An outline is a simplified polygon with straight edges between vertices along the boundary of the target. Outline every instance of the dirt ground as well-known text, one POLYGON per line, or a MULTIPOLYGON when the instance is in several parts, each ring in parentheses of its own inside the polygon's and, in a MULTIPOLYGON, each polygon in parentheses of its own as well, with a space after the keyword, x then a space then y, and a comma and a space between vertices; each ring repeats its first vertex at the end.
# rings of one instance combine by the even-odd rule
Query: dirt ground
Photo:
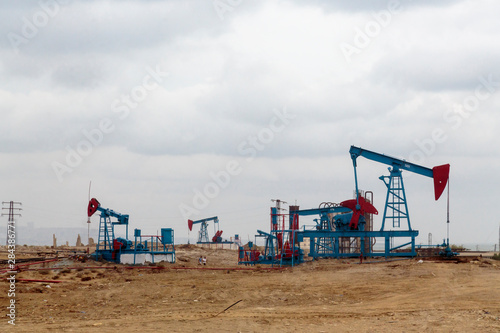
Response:
MULTIPOLYGON (((57 267, 57 270, 22 271, 17 275, 17 279, 61 280, 63 283, 16 282, 16 326, 9 325, 6 316, 0 324, 1 331, 32 332, 118 332, 154 331, 177 332, 500 332, 500 262, 487 259, 474 260, 466 263, 450 263, 413 260, 360 264, 355 260, 320 260, 281 270, 266 270, 267 266, 255 267, 250 270, 230 270, 234 268, 252 268, 237 265, 237 251, 202 249, 191 246, 177 246, 177 263, 161 265, 163 269, 127 269, 121 266, 91 261, 82 263, 72 259, 64 259, 43 265, 34 265, 29 268, 57 267), (207 256, 207 266, 198 266, 199 255, 207 256), (83 267, 74 270, 67 267, 83 267)), ((0 305, 6 315, 9 302, 7 275, 2 273, 0 285, 0 305)))

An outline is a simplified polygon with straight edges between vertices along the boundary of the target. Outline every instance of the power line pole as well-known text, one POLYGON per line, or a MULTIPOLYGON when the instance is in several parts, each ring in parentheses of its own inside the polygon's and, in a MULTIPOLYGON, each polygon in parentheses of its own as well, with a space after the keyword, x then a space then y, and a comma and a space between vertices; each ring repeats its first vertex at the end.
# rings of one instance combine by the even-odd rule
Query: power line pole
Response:
POLYGON ((22 205, 22 203, 20 202, 9 201, 11 202, 2 202, 3 206, 4 205, 8 204, 10 206, 6 207, 2 207, 2 210, 7 210, 8 208, 9 212, 7 213, 2 213, 1 216, 3 216, 8 215, 7 232, 6 245, 9 245, 8 241, 9 239, 9 229, 14 230, 15 228, 14 223, 15 225, 14 217, 17 216, 21 216, 21 214, 15 212, 23 209, 15 206, 18 205, 22 205))

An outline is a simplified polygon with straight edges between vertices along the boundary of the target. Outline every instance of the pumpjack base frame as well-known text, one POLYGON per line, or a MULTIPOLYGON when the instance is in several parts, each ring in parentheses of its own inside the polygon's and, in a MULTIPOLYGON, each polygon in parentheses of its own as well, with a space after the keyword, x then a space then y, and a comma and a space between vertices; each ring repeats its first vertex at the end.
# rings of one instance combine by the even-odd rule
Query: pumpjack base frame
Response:
POLYGON ((223 241, 219 242, 196 242, 196 244, 201 244, 199 245, 208 244, 212 244, 210 245, 219 244, 234 244, 234 242, 230 241, 223 241))
POLYGON ((153 264, 158 262, 165 261, 172 263, 175 263, 176 257, 175 250, 153 251, 139 251, 132 249, 125 249, 127 250, 109 251, 100 251, 96 255, 96 260, 102 259, 106 261, 124 264, 144 264, 148 262, 153 263, 153 264), (140 258, 145 257, 149 259, 141 261, 135 258, 140 258))
POLYGON ((277 266, 281 267, 284 266, 294 266, 300 264, 304 262, 304 260, 300 258, 296 258, 293 260, 289 259, 285 260, 273 259, 253 260, 254 261, 250 260, 247 261, 243 260, 238 262, 239 265, 249 265, 251 266, 263 264, 261 265, 271 265, 272 267, 277 266))
POLYGON ((419 233, 417 230, 399 231, 327 231, 307 230, 305 231, 297 232, 298 241, 301 242, 306 238, 310 238, 310 251, 309 256, 314 259, 321 258, 353 258, 362 256, 367 257, 416 257, 417 253, 415 249, 415 240, 419 233), (359 251, 351 252, 341 252, 340 241, 341 238, 359 238, 360 242, 359 251), (369 240, 375 238, 384 238, 384 252, 365 251, 365 240, 369 240), (393 247, 391 247, 391 241, 395 238, 409 238, 410 241, 404 244, 393 247), (320 240, 324 240, 327 239, 331 241, 331 246, 328 247, 322 246, 321 251, 318 246, 320 240), (404 252, 398 250, 406 246, 411 246, 410 251, 404 252))
MULTIPOLYGON (((294 266, 300 264, 304 262, 304 254, 302 250, 298 249, 299 253, 293 256, 280 258, 270 255, 266 256, 264 252, 260 257, 253 260, 245 260, 242 258, 239 259, 238 264, 247 265, 252 265, 250 266, 261 264, 265 265, 278 266, 280 267, 285 266, 294 266)), ((250 252, 247 250, 241 250, 245 252, 250 252)))

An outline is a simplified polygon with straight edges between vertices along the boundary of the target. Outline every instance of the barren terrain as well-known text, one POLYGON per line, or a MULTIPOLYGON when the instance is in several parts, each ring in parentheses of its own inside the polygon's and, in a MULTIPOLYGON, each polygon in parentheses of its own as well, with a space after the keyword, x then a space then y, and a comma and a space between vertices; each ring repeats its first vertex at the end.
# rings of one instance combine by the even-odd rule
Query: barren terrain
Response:
MULTIPOLYGON (((173 264, 161 263, 161 269, 150 268, 130 269, 122 266, 92 261, 80 262, 73 259, 63 259, 43 265, 32 265, 25 268, 59 268, 54 270, 20 271, 16 279, 59 280, 63 283, 16 282, 16 326, 8 325, 6 316, 0 325, 2 331, 33 332, 169 331, 176 332, 500 332, 500 262, 487 259, 474 260, 464 263, 422 261, 418 259, 360 264, 355 260, 322 260, 306 263, 292 268, 269 270, 267 266, 257 267, 237 266, 237 251, 203 249, 192 246, 177 246, 177 262, 173 264), (208 266, 199 266, 197 260, 200 255, 207 255, 208 266), (232 270, 244 268, 249 270, 232 270)), ((0 285, 0 303, 5 314, 10 299, 7 295, 9 286, 4 273, 0 285)))

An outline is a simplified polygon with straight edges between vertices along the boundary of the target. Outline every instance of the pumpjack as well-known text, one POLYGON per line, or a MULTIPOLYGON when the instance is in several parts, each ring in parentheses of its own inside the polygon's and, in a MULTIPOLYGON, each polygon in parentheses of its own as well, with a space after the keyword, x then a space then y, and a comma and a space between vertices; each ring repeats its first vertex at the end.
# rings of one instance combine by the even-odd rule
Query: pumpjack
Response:
POLYGON ((153 263, 162 261, 175 262, 174 231, 172 228, 161 228, 161 235, 142 235, 140 229, 134 229, 134 242, 128 239, 128 233, 129 215, 116 212, 108 208, 103 208, 97 199, 93 198, 88 202, 87 213, 89 218, 97 212, 100 212, 100 216, 98 240, 96 245, 95 260, 102 259, 118 263, 133 264, 143 264, 148 261, 153 263), (125 238, 119 237, 115 238, 115 231, 114 229, 116 225, 122 225, 126 227, 126 234, 125 238))
MULTIPOLYGON (((349 151, 353 162, 356 198, 342 202, 336 207, 326 209, 308 210, 313 214, 318 212, 323 222, 321 230, 308 231, 306 230, 298 234, 300 240, 306 237, 310 238, 310 254, 313 258, 324 257, 366 257, 383 256, 387 257, 400 256, 416 256, 415 239, 418 235, 418 230, 412 230, 402 175, 402 171, 409 171, 427 177, 433 178, 435 200, 439 199, 448 182, 450 167, 449 163, 431 168, 424 167, 407 161, 357 147, 351 146, 349 151), (360 156, 373 161, 389 165, 389 176, 383 176, 379 177, 387 187, 387 192, 381 229, 377 231, 365 230, 364 226, 366 214, 379 214, 371 202, 362 196, 358 186, 357 171, 357 160, 360 156), (357 240, 359 244, 358 250, 342 250, 341 241, 357 240), (376 238, 384 238, 384 252, 374 252, 371 245, 376 238), (406 243, 394 245, 394 238, 405 238, 410 240, 406 243), (410 251, 400 251, 400 248, 410 246, 410 251), (346 207, 350 212, 345 212, 346 207), (388 227, 390 221, 392 226, 388 227)), ((307 215, 308 211, 297 211, 297 215, 307 215)))
MULTIPOLYGON (((450 165, 448 164, 433 167, 432 169, 399 159, 357 147, 351 145, 350 152, 353 163, 354 169, 356 195, 356 205, 353 207, 355 212, 362 210, 363 203, 360 201, 357 177, 357 158, 361 156, 370 160, 392 166, 388 168, 391 175, 379 177, 385 184, 388 189, 381 230, 385 230, 386 220, 391 220, 394 227, 401 228, 401 222, 406 220, 409 231, 411 227, 402 175, 403 170, 409 171, 427 177, 433 178, 435 199, 437 202, 446 187, 449 177, 450 165)), ((352 225, 356 225, 356 217, 353 215, 352 225)))
MULTIPOLYGON (((355 191, 355 198, 337 203, 323 203, 317 208, 299 210, 298 206, 290 207, 288 228, 282 223, 281 228, 272 217, 282 216, 271 208, 271 233, 267 235, 266 247, 264 255, 256 256, 247 255, 246 251, 240 249, 239 263, 244 264, 269 263, 277 263, 276 259, 280 246, 280 238, 287 233, 293 254, 297 253, 301 254, 300 243, 309 238, 309 257, 315 258, 384 257, 412 257, 417 255, 415 248, 415 239, 418 235, 418 230, 412 229, 403 180, 402 173, 408 171, 433 179, 435 201, 440 198, 448 183, 449 179, 450 165, 446 164, 429 168, 413 163, 358 147, 351 146, 349 151, 354 169, 355 191), (359 190, 357 172, 357 160, 359 156, 383 164, 389 165, 389 175, 379 177, 387 187, 387 191, 382 223, 380 230, 373 230, 372 215, 377 215, 378 211, 373 205, 373 193, 369 191, 364 194, 359 190), (313 228, 299 227, 299 216, 309 216, 319 215, 313 228), (384 251, 375 251, 372 244, 381 239, 384 243, 384 251)), ((266 236, 265 232, 259 231, 259 236, 266 236)), ((300 255, 297 264, 302 261, 300 255)), ((295 254, 290 257, 295 259, 295 254)), ((279 264, 284 264, 282 259, 279 264)))
POLYGON ((223 243, 222 236, 223 231, 218 229, 219 220, 217 216, 214 217, 206 218, 194 221, 192 220, 188 220, 188 227, 191 232, 194 224, 200 224, 200 229, 198 235, 198 239, 197 243, 200 244, 219 243, 223 243), (214 230, 217 225, 217 229, 215 230, 215 234, 212 238, 212 242, 209 241, 208 232, 208 223, 214 221, 214 230))

